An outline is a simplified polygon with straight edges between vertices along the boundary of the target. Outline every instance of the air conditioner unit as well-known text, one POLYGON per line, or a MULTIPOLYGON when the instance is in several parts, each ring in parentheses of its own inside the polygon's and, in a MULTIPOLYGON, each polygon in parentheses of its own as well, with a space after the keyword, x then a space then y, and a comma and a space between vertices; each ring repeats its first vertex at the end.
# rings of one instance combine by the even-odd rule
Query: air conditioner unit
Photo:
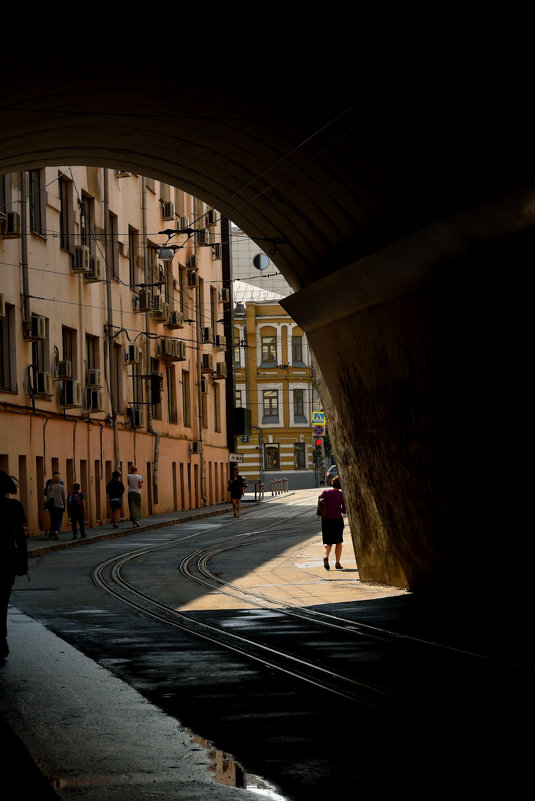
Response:
POLYGON ((218 362, 216 365, 216 369, 215 378, 218 379, 226 378, 227 376, 227 364, 224 362, 218 362))
POLYGON ((70 379, 72 376, 72 365, 71 361, 66 360, 62 360, 57 362, 56 378, 59 380, 70 379))
POLYGON ((141 290, 138 296, 134 296, 133 301, 134 307, 134 311, 139 312, 144 312, 152 310, 152 293, 148 290, 141 290))
POLYGON ((115 172, 115 177, 120 178, 124 177, 128 177, 130 176, 130 172, 119 169, 117 169, 113 172, 115 172))
POLYGON ((221 260, 222 258, 222 244, 220 243, 214 243, 213 247, 212 248, 212 257, 217 260, 221 260))
POLYGON ((169 311, 169 305, 164 299, 164 295, 154 295, 153 302, 152 315, 155 320, 163 321, 168 319, 169 311))
POLYGON ((179 218, 179 230, 184 230, 189 229, 190 225, 190 218, 186 216, 183 216, 179 218))
POLYGON ((90 255, 89 260, 89 271, 84 274, 84 280, 88 282, 96 282, 104 280, 104 276, 103 265, 102 260, 98 257, 90 255))
POLYGON ((199 278, 198 273, 194 271, 190 271, 187 275, 187 279, 188 287, 198 287, 199 285, 199 278))
POLYGON ((75 247, 73 264, 72 268, 74 272, 89 272, 90 266, 89 262, 90 254, 89 248, 85 245, 80 245, 75 247))
POLYGON ((65 408, 81 407, 81 385, 80 381, 76 379, 62 381, 58 386, 58 403, 60 407, 65 408))
POLYGON ((220 302, 226 303, 230 302, 230 290, 227 288, 220 290, 219 297, 220 302))
POLYGON ((141 360, 141 348, 137 345, 129 345, 124 353, 125 363, 130 364, 138 364, 141 360))
POLYGON ((192 255, 186 259, 186 269, 189 270, 196 270, 197 268, 197 260, 195 255, 192 255))
POLYGON ((42 316, 36 315, 32 315, 31 320, 31 331, 30 340, 42 340, 46 339, 46 318, 42 316))
POLYGON ((37 372, 35 378, 35 396, 42 397, 51 395, 52 393, 53 384, 51 374, 48 372, 37 372))
POLYGON ((101 387, 101 373, 100 369, 95 368, 91 368, 88 370, 87 381, 87 387, 101 387))
POLYGON ((5 317, 6 315, 6 306, 5 295, 2 293, 0 293, 0 317, 5 317))
POLYGON ((97 411, 99 412, 104 411, 104 398, 102 389, 86 388, 86 409, 89 411, 97 411))
POLYGON ((20 238, 21 234, 21 218, 20 213, 12 211, 7 211, 3 229, 3 236, 6 238, 20 238))
POLYGON ((126 243, 119 241, 118 244, 119 254, 124 257, 128 257, 129 255, 129 245, 126 243))
POLYGON ((166 324, 167 327, 174 329, 183 328, 183 313, 179 311, 173 310, 169 314, 166 324))
POLYGON ((212 354, 202 354, 202 364, 201 368, 202 372, 213 372, 213 358, 212 354))
POLYGON ((202 443, 199 441, 193 441, 191 444, 190 448, 190 452, 193 454, 200 454, 202 450, 202 443))
POLYGON ((173 202, 169 201, 162 203, 162 220, 174 220, 175 214, 175 207, 173 202))
POLYGON ((201 394, 208 394, 209 390, 209 386, 208 381, 206 378, 201 378, 200 387, 201 394))
POLYGON ((144 425, 144 410, 140 409, 135 409, 130 406, 127 410, 127 415, 130 425, 132 429, 142 428, 144 425))
POLYGON ((208 225, 212 225, 216 223, 218 218, 217 214, 218 214, 216 210, 215 209, 211 209, 209 210, 208 210, 205 216, 206 216, 207 223, 208 225))
POLYGON ((210 327, 206 327, 204 328, 203 329, 203 341, 206 342, 213 342, 213 329, 210 327))
POLYGON ((215 342, 216 348, 222 350, 226 349, 226 337, 223 335, 216 335, 215 338, 215 342))
POLYGON ((206 246, 210 245, 210 232, 204 229, 196 231, 197 241, 198 246, 206 246))
POLYGON ((175 340, 176 352, 176 359, 180 361, 184 361, 187 359, 186 350, 186 343, 181 340, 175 340))
POLYGON ((164 358, 176 359, 177 350, 175 342, 177 341, 172 338, 164 338, 159 341, 157 348, 158 355, 164 358))

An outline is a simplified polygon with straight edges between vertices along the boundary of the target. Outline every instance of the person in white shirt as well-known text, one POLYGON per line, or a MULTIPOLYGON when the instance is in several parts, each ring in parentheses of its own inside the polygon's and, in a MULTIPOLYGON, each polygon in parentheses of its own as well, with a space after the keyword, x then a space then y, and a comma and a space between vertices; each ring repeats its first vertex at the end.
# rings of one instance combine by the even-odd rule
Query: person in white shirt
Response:
POLYGON ((127 476, 128 492, 128 501, 130 520, 136 527, 140 527, 138 521, 141 517, 141 489, 143 485, 143 478, 137 471, 137 466, 132 466, 127 476))

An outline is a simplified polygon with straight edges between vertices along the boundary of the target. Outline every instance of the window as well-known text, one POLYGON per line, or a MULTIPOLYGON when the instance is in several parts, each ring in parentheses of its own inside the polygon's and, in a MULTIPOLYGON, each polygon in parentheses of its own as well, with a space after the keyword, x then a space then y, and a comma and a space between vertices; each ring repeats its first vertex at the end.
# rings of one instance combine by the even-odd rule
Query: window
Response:
POLYGON ((189 371, 182 370, 182 394, 183 416, 184 426, 189 427, 191 426, 191 406, 190 383, 190 375, 189 371))
POLYGON ((150 388, 150 399, 152 406, 152 415, 153 419, 162 420, 162 406, 161 399, 163 376, 159 369, 160 364, 158 359, 151 359, 151 373, 149 386, 150 388))
POLYGON ((62 331, 62 352, 61 359, 71 362, 71 373, 73 379, 77 377, 77 331, 63 326, 62 331))
POLYGON ((117 220, 117 216, 113 212, 109 212, 108 217, 108 228, 106 242, 106 258, 109 269, 109 273, 113 279, 118 280, 119 278, 119 246, 117 220))
POLYGON ((278 422, 279 418, 278 401, 278 390, 265 390, 263 393, 263 422, 278 422))
POLYGON ((277 360, 277 335, 261 336, 261 356, 262 364, 276 364, 277 360))
POLYGON ((306 468, 306 448, 305 443, 294 443, 294 469, 298 470, 306 468))
POLYGON ((210 290, 210 312, 211 320, 210 324, 215 335, 216 330, 217 314, 217 306, 218 300, 217 289, 211 285, 210 290))
POLYGON ((143 258, 139 249, 139 232, 135 229, 129 226, 128 234, 129 244, 129 277, 130 287, 133 288, 138 284, 143 283, 143 258))
POLYGON ((241 408, 242 406, 242 391, 240 390, 235 390, 235 394, 234 405, 235 408, 241 408))
POLYGON ((278 444, 270 444, 266 443, 264 446, 264 465, 266 470, 280 470, 280 453, 278 444))
POLYGON ((292 364, 304 364, 303 355, 303 336, 292 336, 292 364))
POLYGON ((214 384, 214 432, 221 432, 221 391, 219 382, 215 381, 214 384))
POLYGON ((15 311, 15 307, 11 305, 6 304, 6 312, 4 317, 0 317, 0 391, 16 391, 16 378, 15 335, 14 327, 15 311))
POLYGON ((74 215, 73 204, 72 181, 68 179, 60 171, 58 182, 58 188, 60 204, 60 216, 59 221, 60 237, 60 247, 67 252, 73 252, 73 217, 74 215))
POLYGON ((234 366, 239 368, 241 364, 240 349, 240 339, 239 332, 235 332, 234 346, 233 350, 234 354, 234 366))
POLYGON ((304 398, 305 390, 301 389, 293 389, 293 402, 294 422, 307 422, 307 420, 304 409, 304 398))
POLYGON ((114 343, 112 347, 110 377, 110 385, 112 408, 114 412, 119 412, 122 403, 123 387, 122 388, 124 359, 122 346, 114 343))
POLYGON ((30 170, 28 175, 29 220, 31 232, 40 235, 44 235, 44 212, 45 206, 43 186, 43 170, 30 170))
POLYGON ((50 360, 49 337, 49 320, 45 318, 46 322, 46 335, 44 340, 32 341, 32 363, 36 371, 41 372, 50 372, 50 360))
POLYGON ((171 365, 166 366, 167 397, 168 419, 170 423, 178 424, 177 396, 176 391, 176 385, 175 368, 171 365))
POLYGON ((100 366, 99 338, 88 334, 86 336, 86 366, 87 370, 92 369, 98 369, 100 366))
POLYGON ((0 212, 5 213, 11 210, 12 195, 11 188, 12 190, 11 175, 0 175, 0 212))
POLYGON ((87 246, 91 254, 94 255, 95 249, 95 213, 94 209, 95 205, 94 199, 88 195, 82 193, 82 199, 80 205, 80 240, 81 244, 87 246))

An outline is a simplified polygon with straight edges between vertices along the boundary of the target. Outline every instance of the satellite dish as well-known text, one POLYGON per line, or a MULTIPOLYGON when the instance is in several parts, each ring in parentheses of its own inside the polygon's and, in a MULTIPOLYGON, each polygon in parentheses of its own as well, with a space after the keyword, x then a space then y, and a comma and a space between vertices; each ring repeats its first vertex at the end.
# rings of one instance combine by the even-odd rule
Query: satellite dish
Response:
POLYGON ((267 268, 269 264, 269 258, 264 253, 260 253, 255 255, 253 259, 253 264, 255 268, 259 270, 263 270, 267 268))

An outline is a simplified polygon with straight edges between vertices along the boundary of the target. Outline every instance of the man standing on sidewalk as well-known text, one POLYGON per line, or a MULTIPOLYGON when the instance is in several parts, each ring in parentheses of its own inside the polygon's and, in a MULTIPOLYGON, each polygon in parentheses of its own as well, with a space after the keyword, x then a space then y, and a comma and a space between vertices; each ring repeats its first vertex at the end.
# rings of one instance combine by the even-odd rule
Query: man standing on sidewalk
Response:
POLYGON ((137 466, 132 466, 127 476, 128 492, 128 500, 130 519, 134 526, 139 527, 138 521, 141 517, 141 489, 143 485, 143 478, 137 471, 137 466))

